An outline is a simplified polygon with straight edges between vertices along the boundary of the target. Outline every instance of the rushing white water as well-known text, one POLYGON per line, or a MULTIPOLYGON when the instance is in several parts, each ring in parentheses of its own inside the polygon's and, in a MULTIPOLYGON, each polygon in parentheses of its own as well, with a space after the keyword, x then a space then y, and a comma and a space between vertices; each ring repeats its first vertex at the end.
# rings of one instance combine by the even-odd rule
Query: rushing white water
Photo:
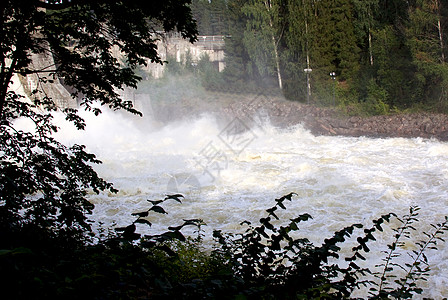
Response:
MULTIPOLYGON (((335 231, 353 223, 361 223, 369 227, 372 219, 389 212, 404 216, 412 204, 421 207, 420 222, 417 228, 430 231, 430 223, 441 222, 448 213, 448 144, 433 140, 396 138, 384 139, 314 136, 300 126, 284 129, 274 128, 268 124, 234 135, 232 133, 236 120, 226 127, 218 124, 213 116, 205 115, 198 119, 161 126, 106 112, 98 117, 87 115, 88 127, 86 131, 78 131, 64 125, 58 136, 66 143, 83 143, 104 162, 95 169, 107 180, 113 182, 119 193, 92 195, 91 200, 96 206, 93 218, 109 225, 126 226, 135 219, 129 214, 150 208, 147 199, 161 199, 167 194, 179 192, 186 196, 183 203, 166 202, 164 206, 169 215, 155 215, 150 218, 154 228, 140 227, 140 232, 161 230, 169 225, 182 224, 182 219, 201 218, 207 223, 208 232, 217 229, 232 231, 240 229, 239 223, 245 219, 254 222, 266 215, 265 210, 275 204, 274 199, 291 192, 297 193, 292 202, 285 203, 289 209, 277 214, 286 220, 302 213, 310 213, 314 219, 302 225, 300 234, 319 244, 335 231)), ((440 245, 440 250, 428 253, 433 276, 424 285, 424 296, 440 299, 448 295, 448 248, 440 245)), ((382 253, 394 232, 387 229, 372 246, 367 265, 372 266, 384 257, 382 253)), ((411 250, 416 246, 409 242, 406 247, 411 250)))

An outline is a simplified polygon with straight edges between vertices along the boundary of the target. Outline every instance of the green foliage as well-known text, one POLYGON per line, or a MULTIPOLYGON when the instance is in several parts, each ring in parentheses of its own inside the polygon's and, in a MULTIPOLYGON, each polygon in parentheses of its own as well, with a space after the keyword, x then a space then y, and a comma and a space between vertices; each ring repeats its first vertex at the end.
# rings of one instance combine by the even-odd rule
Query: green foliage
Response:
POLYGON ((404 46, 401 38, 390 26, 380 31, 374 33, 373 38, 375 42, 374 51, 377 62, 375 66, 376 81, 387 93, 387 99, 386 103, 391 106, 406 107, 406 103, 410 103, 419 99, 422 92, 419 84, 416 84, 416 70, 411 61, 411 54, 408 47, 404 46))
POLYGON ((322 75, 325 79, 328 73, 333 71, 337 73, 341 80, 345 80, 352 77, 356 72, 358 68, 358 54, 359 50, 356 43, 356 38, 354 34, 353 21, 353 8, 350 1, 339 1, 337 5, 335 1, 322 1, 319 6, 317 13, 317 27, 314 39, 315 43, 311 57, 314 66, 323 69, 322 75))
POLYGON ((380 280, 376 287, 370 288, 370 294, 373 299, 382 299, 388 295, 398 299, 404 299, 411 298, 416 294, 421 294, 423 290, 416 284, 420 281, 426 281, 429 276, 430 271, 428 258, 425 253, 430 249, 437 250, 438 243, 446 241, 442 237, 448 230, 448 218, 446 215, 444 223, 432 224, 432 232, 423 232, 424 238, 414 242, 418 250, 412 250, 407 253, 411 261, 401 264, 394 262, 396 258, 403 255, 399 252, 400 248, 405 246, 405 241, 412 242, 412 232, 416 232, 415 224, 418 220, 418 212, 420 208, 413 206, 409 208, 409 214, 404 216, 403 219, 398 219, 402 225, 400 227, 393 229, 395 233, 393 242, 387 245, 389 250, 383 252, 387 255, 379 266, 383 268, 383 272, 374 274, 380 280), (404 272, 403 277, 398 277, 391 273, 399 269, 404 272), (393 282, 387 281, 392 279, 393 282))
POLYGON ((138 114, 130 102, 122 101, 114 88, 135 87, 140 78, 132 71, 139 65, 146 65, 148 59, 152 62, 162 63, 157 53, 156 39, 156 28, 162 28, 166 31, 178 30, 183 36, 193 42, 196 36, 196 29, 187 1, 169 1, 151 1, 143 5, 138 1, 117 2, 99 1, 74 1, 61 3, 57 1, 7 1, 1 12, 2 20, 6 20, 0 31, 1 39, 5 43, 1 50, 2 78, 0 93, 0 110, 4 107, 5 96, 13 74, 19 74, 23 76, 30 74, 39 74, 40 78, 49 80, 55 76, 64 79, 65 84, 72 87, 72 97, 78 97, 82 106, 99 114, 100 108, 91 106, 95 100, 114 109, 125 109, 138 114), (50 53, 54 60, 54 65, 44 66, 42 71, 31 66, 31 54, 50 53), (125 65, 120 64, 117 53, 123 53, 125 65), (6 59, 11 59, 11 65, 6 59))
POLYGON ((225 41, 225 57, 226 67, 223 72, 222 75, 227 87, 229 87, 234 90, 251 91, 261 79, 259 74, 251 60, 247 49, 244 44, 244 34, 247 20, 247 16, 241 11, 246 2, 245 0, 229 0, 227 6, 227 13, 229 17, 229 35, 225 41))
POLYGON ((382 88, 376 83, 374 79, 371 79, 367 82, 363 81, 363 84, 365 84, 365 89, 363 86, 363 91, 364 93, 362 99, 359 95, 357 98, 353 98, 349 100, 340 102, 340 105, 344 111, 345 111, 350 115, 362 115, 366 116, 381 115, 385 115, 390 113, 392 108, 387 104, 388 100, 388 94, 386 90, 382 88))
POLYGON ((285 26, 282 10, 282 5, 281 1, 270 1, 250 0, 242 6, 241 11, 247 17, 246 26, 244 33, 243 43, 252 62, 258 73, 263 77, 271 76, 277 78, 277 86, 282 90, 282 81, 281 77, 282 73, 280 61, 279 47, 285 26))
POLYGON ((13 92, 9 92, 6 97, 6 102, 3 111, 4 118, 0 125, 0 151, 2 155, 0 163, 1 174, 0 179, 1 196, 0 215, 0 223, 2 235, 9 238, 1 240, 3 247, 20 246, 20 242, 27 243, 27 237, 21 237, 21 232, 25 230, 26 235, 32 236, 47 235, 72 236, 79 239, 78 235, 90 229, 86 215, 92 211, 93 205, 86 199, 87 189, 91 189, 95 193, 105 190, 116 191, 111 184, 98 177, 91 164, 100 163, 93 154, 86 153, 84 146, 76 145, 68 148, 57 141, 50 135, 57 131, 57 127, 51 122, 52 116, 47 113, 41 113, 37 111, 37 104, 31 104, 13 92), (13 122, 19 118, 26 118, 32 122, 33 129, 29 132, 15 128, 13 122))
POLYGON ((337 72, 337 81, 345 85, 343 93, 336 103, 344 103, 349 100, 342 98, 348 94, 353 107, 361 114, 367 115, 387 113, 389 109, 405 110, 416 106, 439 111, 445 111, 448 105, 446 72, 448 11, 446 4, 440 0, 404 2, 375 0, 361 1, 356 0, 342 1, 288 0, 284 1, 255 1, 235 0, 229 2, 226 9, 230 12, 233 20, 238 20, 238 25, 234 26, 231 20, 231 38, 226 41, 226 53, 229 72, 224 71, 228 82, 237 83, 243 86, 242 81, 276 82, 279 74, 282 78, 284 95, 291 100, 306 101, 306 84, 304 68, 313 69, 310 75, 312 102, 316 104, 331 104, 331 85, 327 84, 329 72, 337 72), (371 79, 376 83, 375 93, 371 92, 371 79), (357 95, 358 99, 351 99, 357 95), (279 63, 277 68, 276 57, 279 63))
POLYGON ((286 226, 274 225, 274 221, 279 219, 277 210, 286 208, 283 202, 292 198, 295 193, 291 193, 276 200, 276 205, 266 210, 268 214, 266 218, 261 218, 259 226, 252 226, 247 220, 248 228, 244 234, 238 234, 236 238, 231 235, 224 235, 216 230, 214 234, 222 246, 218 251, 228 259, 233 268, 235 274, 241 281, 240 293, 250 298, 276 298, 285 299, 338 298, 349 297, 354 288, 359 287, 363 282, 358 281, 359 276, 369 272, 369 270, 360 268, 355 261, 359 259, 365 259, 361 253, 370 251, 366 244, 370 240, 374 239, 372 233, 381 228, 382 223, 389 220, 392 215, 386 215, 374 221, 376 227, 365 230, 366 235, 358 238, 359 246, 353 248, 354 255, 345 259, 351 262, 346 269, 329 262, 334 258, 339 258, 340 244, 350 238, 356 228, 363 228, 359 223, 344 228, 325 240, 321 246, 315 246, 308 239, 295 237, 295 232, 299 231, 299 224, 312 218, 308 213, 289 220, 286 226))
MULTIPOLYGON (((179 194, 167 195, 163 200, 148 200, 152 206, 145 211, 133 213, 137 218, 131 225, 115 229, 118 234, 107 239, 102 243, 108 247, 118 249, 125 254, 129 250, 142 259, 144 273, 136 269, 135 275, 146 281, 144 289, 155 298, 163 299, 169 297, 184 299, 195 299, 205 297, 219 296, 219 290, 227 286, 226 279, 231 274, 219 256, 209 254, 203 249, 202 240, 204 234, 201 228, 206 224, 200 219, 185 219, 180 226, 169 226, 168 231, 157 234, 148 234, 142 235, 136 232, 137 228, 136 223, 151 227, 151 223, 148 219, 151 213, 167 214, 162 206, 165 201, 176 201, 180 203, 183 195, 179 194), (196 227, 197 238, 185 237, 181 230, 187 226, 196 227)), ((136 263, 132 257, 128 264, 136 263)))
MULTIPOLYGON (((100 108, 91 105, 95 101, 115 109, 124 109, 138 114, 129 101, 122 101, 116 91, 125 86, 135 87, 140 78, 133 71, 138 65, 146 65, 147 61, 161 62, 156 45, 155 25, 167 31, 178 30, 184 38, 194 41, 196 37, 196 30, 187 1, 152 1, 143 5, 138 1, 116 2, 98 1, 94 2, 74 1, 67 2, 53 1, 6 1, 0 8, 1 17, 4 23, 0 30, 2 43, 0 58, 0 170, 0 225, 2 237, 1 246, 5 249, 33 244, 33 240, 54 236, 81 241, 91 230, 86 218, 94 207, 86 198, 87 192, 116 191, 111 184, 98 177, 91 164, 100 163, 93 154, 87 153, 84 146, 76 145, 67 148, 51 136, 58 129, 52 122, 51 112, 59 109, 48 95, 42 84, 61 79, 73 89, 72 97, 79 97, 80 105, 96 114, 100 113, 100 108), (9 89, 14 75, 24 76, 34 74, 37 78, 34 90, 29 91, 30 102, 9 89), (27 119, 34 127, 28 131, 17 129, 14 123, 19 118, 27 119), (44 66, 33 63, 33 55, 45 55, 44 66), (120 58, 116 51, 124 53, 120 58)), ((65 117, 79 129, 84 129, 84 120, 77 115, 77 109, 64 108, 65 117)))
POLYGON ((416 231, 415 224, 418 220, 418 208, 410 207, 410 214, 401 219, 392 213, 384 215, 372 221, 373 225, 359 232, 364 226, 360 224, 354 224, 336 232, 332 237, 325 239, 322 245, 316 246, 307 239, 296 234, 301 223, 311 219, 310 215, 304 214, 289 220, 284 227, 278 224, 280 209, 286 209, 284 202, 291 199, 295 193, 291 193, 276 200, 276 205, 266 211, 268 216, 260 219, 260 224, 256 227, 246 221, 242 223, 249 226, 244 233, 235 235, 223 234, 219 231, 215 231, 214 236, 222 246, 215 251, 227 260, 238 280, 238 295, 244 298, 265 299, 335 299, 350 298, 354 290, 363 287, 371 287, 369 294, 372 299, 383 299, 389 296, 397 299, 410 298, 416 294, 421 294, 422 290, 418 285, 419 281, 425 281, 429 274, 428 258, 425 253, 429 248, 437 249, 438 243, 444 242, 443 236, 448 230, 448 216, 443 223, 432 225, 433 231, 429 233, 423 232, 425 238, 415 243, 420 249, 407 252, 412 262, 401 264, 394 260, 400 255, 395 252, 404 245, 403 238, 412 240, 411 231, 416 231), (393 229, 395 233, 394 241, 387 246, 389 250, 384 252, 386 256, 378 267, 383 267, 382 273, 372 273, 372 269, 360 267, 358 261, 364 261, 370 251, 369 244, 376 241, 375 234, 384 231, 384 227, 392 218, 398 220, 402 225, 393 229), (342 245, 355 239, 356 243, 351 249, 351 254, 344 253, 346 265, 342 264, 342 245), (406 272, 400 277, 390 273, 398 268, 406 272), (367 278, 373 274, 379 282, 367 278))
MULTIPOLYGON (((160 63, 155 46, 155 28, 179 30, 184 37, 194 41, 196 32, 187 1, 151 1, 143 5, 138 1, 112 2, 102 1, 90 2, 74 1, 8 1, 1 6, 1 16, 4 21, 1 29, 0 138, 0 285, 4 299, 168 299, 229 298, 332 299, 348 298, 357 287, 368 286, 372 298, 396 297, 405 299, 422 292, 417 283, 429 276, 427 250, 437 248, 448 228, 448 218, 414 241, 418 248, 409 253, 410 261, 403 265, 394 260, 402 251, 403 239, 411 239, 416 227, 418 208, 411 207, 409 215, 403 217, 388 248, 379 273, 360 266, 359 261, 365 260, 375 236, 396 215, 386 214, 372 221, 371 227, 355 224, 342 228, 317 246, 300 234, 300 227, 312 217, 306 213, 282 222, 281 212, 296 194, 291 193, 275 200, 275 205, 268 209, 256 226, 246 221, 247 229, 238 234, 213 233, 218 242, 209 252, 202 247, 204 221, 198 219, 186 219, 168 227, 166 232, 145 234, 152 226, 151 214, 168 214, 162 205, 166 201, 182 202, 183 195, 168 195, 162 200, 149 200, 149 209, 133 213, 135 219, 129 226, 103 229, 98 236, 92 232, 88 216, 94 206, 85 198, 88 192, 116 191, 111 184, 98 177, 91 165, 101 163, 81 145, 64 146, 51 136, 58 129, 52 122, 51 112, 57 109, 52 100, 40 88, 40 83, 55 81, 58 77, 74 88, 73 96, 79 96, 82 105, 96 113, 101 111, 92 104, 95 100, 114 109, 124 109, 137 113, 130 104, 119 99, 115 89, 125 86, 136 86, 139 79, 134 70, 148 59, 160 63), (13 75, 39 74, 38 89, 29 92, 33 104, 8 89, 13 75), (33 69, 30 55, 51 52, 56 63, 42 69, 33 69), (14 124, 21 117, 31 122, 33 129, 25 132, 14 124), (187 238, 182 231, 192 225, 197 231, 197 238, 187 238), (350 254, 342 254, 342 244, 354 241, 350 254), (111 52, 116 47, 125 54, 124 64, 111 52), (396 270, 404 270, 403 276, 394 278, 396 270)), ((429 82, 435 82, 447 70, 437 62, 425 63, 414 49, 429 50, 406 43, 391 16, 402 15, 402 1, 380 1, 384 6, 397 8, 380 19, 389 22, 378 29, 376 39, 385 43, 375 46, 378 65, 368 71, 373 77, 364 95, 374 103, 375 109, 381 110, 394 103, 391 93, 393 83, 404 82, 403 71, 413 70, 421 89, 429 82), (390 48, 406 55, 403 61, 394 61, 386 56, 390 48), (437 67, 438 72, 430 73, 428 66, 437 67), (389 68, 394 71, 390 74, 385 71, 389 68)), ((333 58, 330 65, 344 69, 342 52, 334 48, 327 58, 333 58)), ((73 109, 66 109, 67 118, 81 130, 86 125, 73 109)), ((211 76, 210 64, 205 58, 197 68, 203 76, 211 76)), ((300 63, 301 49, 297 46, 293 55, 285 54, 291 64, 300 63)), ((273 10, 280 13, 272 21, 284 25, 284 6, 280 5, 273 10)), ((311 1, 317 14, 324 1, 311 1)), ((324 91, 328 78, 319 83, 324 91)), ((240 49, 238 54, 242 57, 249 52, 240 49)), ((234 2, 240 9, 246 3, 234 2)), ((440 87, 445 88, 446 81, 442 79, 440 87)), ((249 73, 251 62, 245 62, 249 73)), ((279 38, 278 45, 286 45, 279 38)))
POLYGON ((187 69, 186 64, 182 64, 182 63, 177 61, 175 57, 168 56, 167 58, 167 62, 165 66, 164 75, 164 77, 180 75, 187 73, 187 69))
POLYGON ((193 15, 197 23, 198 29, 200 35, 228 35, 228 16, 226 13, 226 0, 215 0, 211 1, 205 0, 193 0, 191 4, 193 15))
POLYGON ((439 1, 420 1, 420 4, 409 10, 409 25, 406 29, 406 40, 407 46, 412 50, 412 58, 417 70, 417 84, 424 93, 422 93, 420 102, 432 106, 438 111, 443 111, 446 109, 447 97, 446 93, 447 83, 446 46, 447 39, 445 35, 447 11, 447 7, 439 1))
POLYGON ((44 247, 33 245, 29 248, 18 248, 0 251, 0 267, 10 276, 2 281, 4 292, 14 291, 16 298, 32 297, 36 299, 60 298, 77 299, 84 297, 91 299, 128 299, 147 298, 164 299, 168 298, 183 299, 214 298, 227 299, 336 299, 349 298, 357 288, 369 288, 369 298, 376 299, 390 297, 401 299, 422 293, 419 282, 428 278, 429 272, 427 250, 436 249, 448 230, 448 217, 443 223, 432 225, 432 232, 423 232, 423 237, 414 241, 419 248, 406 253, 411 262, 398 263, 395 259, 405 254, 404 243, 414 240, 412 232, 416 231, 418 218, 418 207, 410 207, 410 213, 402 218, 390 213, 373 220, 371 227, 355 224, 342 228, 317 246, 300 234, 300 230, 312 217, 307 213, 282 221, 281 214, 287 207, 285 202, 294 200, 295 192, 275 199, 275 205, 268 209, 257 225, 244 221, 246 231, 230 235, 215 230, 213 234, 217 242, 210 251, 203 248, 204 231, 200 228, 206 224, 200 219, 183 220, 178 226, 169 226, 166 232, 151 234, 138 234, 139 229, 147 233, 151 226, 151 214, 166 214, 163 204, 167 201, 181 202, 182 194, 169 195, 159 200, 148 200, 150 208, 131 214, 136 217, 133 223, 105 235, 95 244, 80 244, 75 248, 60 249, 62 242, 55 239, 44 247), (392 218, 402 224, 392 229, 395 233, 381 264, 373 272, 373 266, 362 268, 360 262, 365 261, 371 251, 370 244, 376 241, 375 236, 384 230, 392 218), (196 237, 185 237, 182 231, 187 226, 196 227, 196 237), (348 244, 351 250, 347 251, 348 244))
MULTIPOLYGON (((51 112, 59 109, 43 88, 44 83, 50 84, 63 79, 64 83, 72 88, 72 97, 77 98, 82 106, 96 114, 100 113, 100 108, 92 103, 96 101, 113 109, 124 109, 138 114, 130 102, 120 99, 117 90, 126 86, 135 87, 140 78, 133 72, 138 66, 146 64, 147 60, 161 63, 156 46, 156 29, 178 30, 184 38, 195 41, 196 29, 187 1, 130 1, 120 2, 98 1, 3 1, 0 7, 1 28, 0 71, 0 257, 1 287, 5 299, 34 299, 125 298, 136 299, 130 293, 139 294, 137 290, 121 286, 122 281, 143 287, 140 267, 126 269, 130 253, 120 249, 120 258, 116 248, 92 244, 95 240, 88 217, 94 207, 87 199, 87 193, 116 192, 113 186, 99 177, 92 167, 99 162, 93 154, 88 153, 82 145, 64 146, 51 136, 59 129, 52 122, 51 112), (14 76, 23 77, 34 74, 37 79, 27 99, 10 90, 14 76), (28 121, 32 129, 18 128, 16 123, 19 119, 28 121), (42 65, 32 63, 33 54, 44 58, 42 65)), ((85 127, 85 121, 78 116, 76 109, 66 108, 63 113, 79 130, 85 127)), ((144 255, 137 251, 138 259, 144 255)))
POLYGON ((368 92, 368 96, 365 103, 366 107, 365 111, 371 115, 375 115, 388 114, 390 109, 389 110, 389 105, 386 104, 388 92, 381 88, 372 80, 367 88, 368 92))
POLYGON ((198 72, 201 82, 202 86, 206 89, 211 90, 220 90, 225 84, 222 75, 218 70, 216 66, 211 62, 208 55, 203 55, 199 61, 197 65, 198 72))

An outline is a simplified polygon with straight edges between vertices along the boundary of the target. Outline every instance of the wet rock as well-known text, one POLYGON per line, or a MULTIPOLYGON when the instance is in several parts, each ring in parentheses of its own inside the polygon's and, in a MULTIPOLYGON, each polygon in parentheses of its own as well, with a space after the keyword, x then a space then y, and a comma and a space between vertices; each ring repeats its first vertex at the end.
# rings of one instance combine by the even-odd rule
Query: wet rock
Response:
POLYGON ((448 116, 443 114, 420 113, 412 114, 402 114, 382 116, 364 117, 355 116, 349 117, 342 116, 333 109, 316 107, 285 100, 278 96, 268 96, 229 94, 210 95, 213 101, 209 101, 205 104, 198 105, 198 101, 191 100, 194 105, 184 105, 183 109, 176 103, 167 105, 157 112, 162 116, 179 118, 194 115, 199 115, 204 111, 213 113, 221 117, 223 125, 237 117, 241 120, 249 120, 255 116, 267 117, 274 126, 285 127, 301 124, 315 135, 334 135, 380 137, 403 137, 412 138, 416 137, 431 138, 436 138, 443 141, 448 141, 448 116))

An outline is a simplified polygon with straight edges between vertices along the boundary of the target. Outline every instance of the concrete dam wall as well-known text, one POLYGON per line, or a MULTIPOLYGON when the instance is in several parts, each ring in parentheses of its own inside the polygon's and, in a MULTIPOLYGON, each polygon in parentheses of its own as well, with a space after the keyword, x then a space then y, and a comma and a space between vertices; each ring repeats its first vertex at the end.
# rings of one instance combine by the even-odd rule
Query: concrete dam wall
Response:
MULTIPOLYGON (((192 64, 196 64, 203 56, 208 56, 210 60, 218 71, 224 70, 225 66, 224 56, 225 36, 198 36, 198 41, 192 45, 186 40, 182 39, 180 35, 176 34, 164 34, 161 39, 157 42, 158 52, 163 62, 164 61, 174 60, 179 63, 185 63, 189 59, 192 64)), ((77 107, 77 100, 72 98, 66 87, 56 78, 51 83, 41 79, 48 73, 37 73, 19 77, 21 85, 25 94, 30 98, 37 97, 41 99, 46 96, 54 100, 58 107, 63 108, 73 108, 77 107), (33 95, 33 91, 37 90, 38 87, 41 93, 33 95)), ((54 65, 54 59, 48 50, 47 52, 39 54, 33 54, 32 59, 31 68, 35 70, 45 70, 54 65)), ((149 77, 158 78, 162 77, 166 66, 154 63, 148 62, 148 65, 142 69, 149 77)), ((135 91, 126 89, 119 92, 124 100, 128 100, 135 101, 135 91)), ((121 56, 118 52, 114 55, 121 56)))
MULTIPOLYGON (((221 35, 211 36, 198 36, 198 41, 193 44, 184 39, 177 33, 167 34, 157 43, 159 55, 163 61, 169 61, 173 59, 179 63, 186 63, 188 56, 191 61, 191 63, 196 64, 200 59, 206 55, 208 56, 210 61, 214 64, 216 69, 220 72, 224 70, 225 66, 225 36, 221 35)), ((143 70, 148 74, 149 74, 154 78, 158 78, 162 77, 165 69, 165 65, 156 64, 154 63, 149 63, 147 67, 143 70)))

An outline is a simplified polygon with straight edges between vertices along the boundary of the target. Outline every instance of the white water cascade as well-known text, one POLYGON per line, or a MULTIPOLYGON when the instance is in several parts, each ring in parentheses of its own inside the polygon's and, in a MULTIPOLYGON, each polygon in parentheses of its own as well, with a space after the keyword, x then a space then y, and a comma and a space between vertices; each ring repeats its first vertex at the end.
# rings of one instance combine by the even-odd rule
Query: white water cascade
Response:
MULTIPOLYGON (((335 231, 354 223, 360 223, 368 227, 372 225, 370 221, 389 211, 401 216, 407 213, 411 204, 421 207, 419 231, 431 231, 430 224, 443 221, 448 212, 448 144, 434 140, 395 138, 385 139, 315 136, 299 126, 284 129, 274 128, 269 123, 235 134, 239 119, 222 126, 212 115, 204 115, 197 119, 160 126, 132 117, 105 112, 98 117, 86 114, 87 131, 77 131, 70 125, 63 125, 57 138, 67 144, 83 143, 104 162, 96 168, 100 175, 121 191, 117 194, 91 195, 91 200, 96 206, 93 218, 108 225, 126 226, 135 219, 130 214, 150 208, 147 199, 162 199, 168 193, 180 193, 186 196, 183 203, 169 202, 163 204, 169 215, 154 215, 149 220, 154 224, 152 228, 142 225, 138 232, 164 230, 168 225, 181 225, 182 219, 201 218, 206 224, 208 233, 217 228, 229 233, 240 229, 240 222, 247 220, 254 222, 265 216, 265 210, 275 205, 274 199, 291 192, 299 194, 286 204, 288 209, 277 214, 286 220, 307 212, 313 216, 313 220, 302 224, 300 233, 318 245, 335 231)), ((448 297, 448 246, 442 245, 439 250, 428 252, 432 276, 423 286, 425 290, 423 296, 438 299, 448 297)), ((377 242, 370 244, 371 251, 366 264, 370 267, 381 261, 385 254, 381 253, 392 240, 393 231, 386 229, 384 233, 376 233, 377 242)), ((415 250, 415 245, 410 241, 404 248, 415 250)), ((399 259, 408 259, 406 254, 399 259)), ((397 221, 390 226, 398 226, 397 221)))

